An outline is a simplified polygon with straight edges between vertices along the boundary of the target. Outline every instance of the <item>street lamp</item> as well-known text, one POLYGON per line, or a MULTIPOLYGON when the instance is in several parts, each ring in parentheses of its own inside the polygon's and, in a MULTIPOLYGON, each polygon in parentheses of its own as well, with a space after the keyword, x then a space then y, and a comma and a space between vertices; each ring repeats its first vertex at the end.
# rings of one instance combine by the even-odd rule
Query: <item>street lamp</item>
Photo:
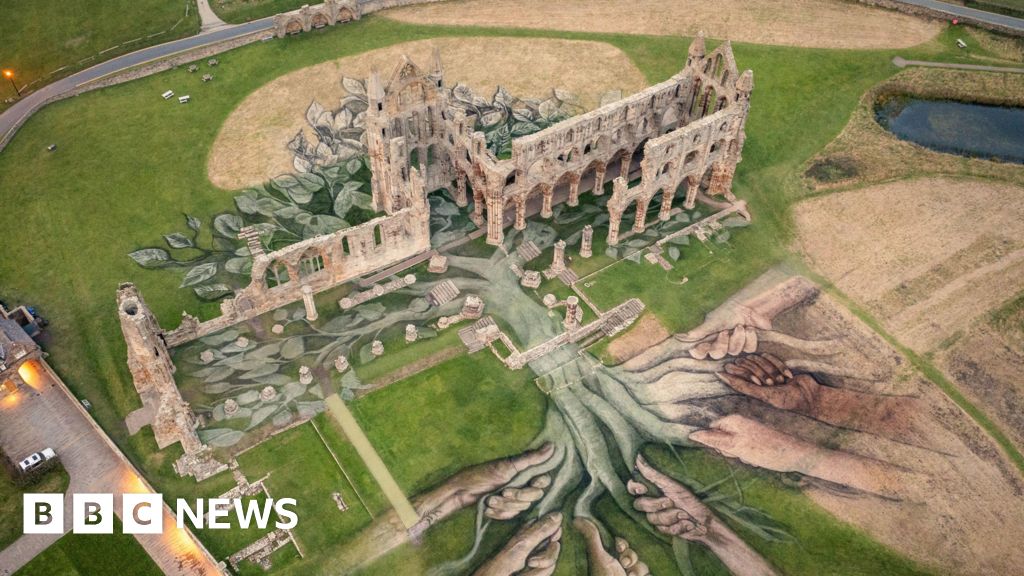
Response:
POLYGON ((15 90, 19 98, 20 96, 20 90, 16 84, 14 80, 14 74, 13 70, 6 69, 2 72, 4 77, 8 79, 15 90))

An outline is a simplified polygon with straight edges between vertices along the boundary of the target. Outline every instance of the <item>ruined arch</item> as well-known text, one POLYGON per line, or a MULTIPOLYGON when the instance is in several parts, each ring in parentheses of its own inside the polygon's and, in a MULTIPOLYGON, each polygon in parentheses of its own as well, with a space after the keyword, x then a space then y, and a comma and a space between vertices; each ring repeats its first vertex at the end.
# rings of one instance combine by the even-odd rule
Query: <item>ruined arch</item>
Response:
POLYGON ((276 260, 269 263, 266 268, 263 279, 267 288, 273 288, 287 284, 291 281, 290 274, 287 265, 283 262, 276 260))
POLYGON ((303 25, 301 19, 296 17, 287 21, 285 25, 285 35, 291 35, 298 34, 303 32, 303 25))
POLYGON ((301 278, 307 277, 323 270, 326 266, 326 257, 322 251, 313 247, 309 247, 301 255, 299 259, 299 274, 301 278))
POLYGON ((330 19, 328 15, 323 11, 318 11, 313 14, 311 18, 311 27, 316 29, 325 27, 331 24, 330 19))
POLYGON ((347 22, 355 19, 355 15, 351 9, 347 7, 343 7, 338 10, 336 21, 339 22, 347 22))

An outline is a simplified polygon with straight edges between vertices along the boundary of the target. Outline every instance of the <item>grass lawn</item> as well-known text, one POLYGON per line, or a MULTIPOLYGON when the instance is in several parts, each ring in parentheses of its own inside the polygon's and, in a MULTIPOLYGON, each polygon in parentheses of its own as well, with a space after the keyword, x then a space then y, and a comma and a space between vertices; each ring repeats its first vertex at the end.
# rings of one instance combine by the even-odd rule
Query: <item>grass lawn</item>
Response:
MULTIPOLYGON (((4 522, 0 522, 0 549, 4 548, 21 536, 22 498, 23 493, 62 493, 66 491, 69 481, 69 477, 63 467, 59 467, 46 473, 30 486, 22 487, 16 484, 11 476, 12 471, 4 467, 0 471, 0 518, 5 518, 4 522)), ((0 458, 5 457, 0 452, 0 458)))
MULTIPOLYGON (((8 302, 32 302, 51 320, 51 362, 75 392, 94 403, 93 415, 162 492, 183 495, 196 492, 194 481, 177 479, 171 469, 177 450, 157 451, 149 430, 128 438, 122 419, 140 404, 125 366, 125 349, 115 315, 114 294, 119 281, 135 281, 165 327, 176 327, 183 309, 207 318, 219 313, 217 304, 200 303, 174 273, 140 270, 126 253, 160 241, 160 234, 184 227, 182 212, 201 218, 207 235, 209 217, 230 207, 233 194, 213 187, 206 178, 206 156, 223 120, 252 90, 293 69, 399 42, 445 35, 564 37, 612 42, 630 56, 652 84, 678 72, 690 43, 684 38, 416 26, 370 17, 340 28, 252 45, 222 54, 216 82, 205 84, 182 68, 53 104, 31 118, 0 157, 0 199, 17 210, 0 211, 0 229, 22 232, 19 242, 6 247, 0 266, 0 291, 8 302), (193 95, 189 107, 169 104, 156 96, 168 88, 193 95), (44 151, 51 141, 60 145, 56 154, 44 151)), ((623 263, 601 275, 593 297, 616 303, 628 296, 641 296, 665 326, 674 331, 697 323, 703 314, 784 255, 789 234, 788 204, 801 194, 800 166, 840 132, 861 95, 871 86, 897 71, 889 62, 895 52, 805 49, 735 44, 739 66, 754 69, 756 82, 744 158, 737 175, 735 194, 748 200, 756 223, 734 234, 728 246, 691 246, 673 271, 666 273, 656 266, 623 263), (689 283, 664 289, 686 274, 689 283)), ((489 353, 456 358, 352 403, 355 413, 400 485, 412 495, 468 464, 518 451, 541 425, 543 400, 525 372, 506 372, 489 353)), ((269 471, 272 495, 289 496, 322 481, 331 486, 330 458, 300 456, 315 445, 308 438, 291 452, 283 436, 242 456, 243 468, 252 480, 269 471)), ((473 523, 471 516, 459 516, 433 536, 452 545, 426 555, 458 551, 457 528, 473 523)), ((329 545, 342 528, 304 528, 300 522, 299 539, 329 545)), ((958 57, 952 48, 928 46, 899 55, 935 59, 958 57)), ((203 494, 217 495, 232 485, 229 474, 198 485, 203 494)), ((333 503, 320 500, 312 514, 334 514, 333 503)), ((826 574, 832 561, 803 573, 826 574)), ((595 255, 604 251, 595 241, 595 255)))
POLYGON ((233 23, 245 22, 297 9, 306 4, 316 4, 302 0, 210 0, 211 7, 218 16, 226 22, 233 23))
MULTIPOLYGON (((91 66, 107 59, 148 46, 195 34, 200 29, 195 0, 63 0, 0 0, 0 39, 0 67, 14 70, 19 88, 47 76, 64 67, 58 77, 91 66)), ((0 87, 0 101, 16 96, 15 91, 5 80, 0 87)), ((45 84, 53 80, 55 76, 41 81, 45 84)))
POLYGON ((434 485, 468 465, 519 453, 542 427, 546 399, 532 381, 533 375, 529 370, 509 371, 487 350, 469 356, 461 356, 427 370, 414 378, 398 382, 350 403, 351 410, 400 486, 410 496, 434 485))
POLYGON ((18 576, 94 576, 115 574, 137 576, 160 576, 162 572, 132 535, 122 534, 120 520, 114 519, 114 533, 109 535, 84 534, 86 535, 67 534, 15 573, 18 576))

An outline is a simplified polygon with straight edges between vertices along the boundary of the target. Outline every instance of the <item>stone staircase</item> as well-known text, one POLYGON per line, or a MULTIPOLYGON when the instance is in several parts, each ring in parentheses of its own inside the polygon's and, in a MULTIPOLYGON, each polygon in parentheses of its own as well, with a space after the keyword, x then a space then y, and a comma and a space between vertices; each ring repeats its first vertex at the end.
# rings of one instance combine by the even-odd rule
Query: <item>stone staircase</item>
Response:
POLYGON ((541 255, 541 251, 533 241, 526 241, 519 245, 519 246, 516 250, 517 254, 522 258, 524 263, 533 260, 541 255))
POLYGON ((427 293, 427 299, 433 306, 438 307, 442 306, 455 299, 460 293, 459 289, 451 279, 446 279, 435 286, 427 293))

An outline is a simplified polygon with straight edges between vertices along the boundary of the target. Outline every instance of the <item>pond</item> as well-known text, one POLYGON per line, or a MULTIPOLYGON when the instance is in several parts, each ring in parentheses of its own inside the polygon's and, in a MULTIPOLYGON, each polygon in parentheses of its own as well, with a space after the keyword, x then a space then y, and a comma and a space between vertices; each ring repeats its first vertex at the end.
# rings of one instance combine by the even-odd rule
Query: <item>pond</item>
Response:
POLYGON ((877 122, 901 139, 913 142, 937 151, 972 157, 996 159, 1009 162, 1024 163, 1024 108, 1003 107, 944 100, 926 100, 907 97, 889 97, 876 103, 875 113, 877 122))

